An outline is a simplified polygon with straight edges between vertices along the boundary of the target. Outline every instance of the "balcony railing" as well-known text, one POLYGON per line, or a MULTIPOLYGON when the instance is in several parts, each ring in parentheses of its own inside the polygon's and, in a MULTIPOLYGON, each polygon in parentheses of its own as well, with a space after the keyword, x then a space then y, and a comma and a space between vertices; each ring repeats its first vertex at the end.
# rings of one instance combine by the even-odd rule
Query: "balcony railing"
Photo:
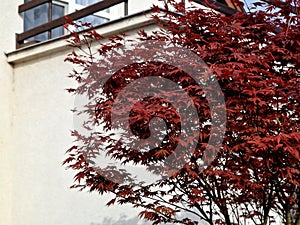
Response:
MULTIPOLYGON (((54 0, 32 0, 19 6, 19 13, 23 13, 34 8, 39 6, 43 4, 48 4, 48 22, 23 32, 23 33, 16 34, 16 49, 32 44, 40 41, 34 39, 35 36, 43 33, 43 34, 47 33, 47 38, 48 40, 52 38, 52 30, 58 27, 62 27, 66 22, 65 16, 70 18, 75 21, 94 14, 95 13, 102 11, 119 4, 124 3, 124 16, 128 16, 128 0, 102 0, 94 4, 88 6, 82 9, 61 17, 54 19, 52 17, 52 5, 54 0)), ((209 3, 218 11, 227 15, 231 15, 242 10, 232 5, 229 6, 227 2, 231 2, 231 0, 222 0, 225 4, 215 0, 194 0, 194 2, 201 4, 209 3)))
POLYGON ((51 39, 51 31, 55 28, 63 26, 66 22, 65 16, 70 17, 73 21, 80 19, 111 7, 124 2, 124 16, 128 15, 128 0, 103 0, 101 1, 74 12, 53 20, 52 17, 52 0, 33 0, 31 1, 20 5, 18 11, 22 13, 29 10, 46 3, 48 3, 48 22, 39 26, 33 28, 23 32, 23 33, 16 34, 16 47, 17 49, 29 44, 37 42, 38 41, 31 41, 27 42, 25 41, 39 34, 47 32, 48 34, 48 39, 51 39))

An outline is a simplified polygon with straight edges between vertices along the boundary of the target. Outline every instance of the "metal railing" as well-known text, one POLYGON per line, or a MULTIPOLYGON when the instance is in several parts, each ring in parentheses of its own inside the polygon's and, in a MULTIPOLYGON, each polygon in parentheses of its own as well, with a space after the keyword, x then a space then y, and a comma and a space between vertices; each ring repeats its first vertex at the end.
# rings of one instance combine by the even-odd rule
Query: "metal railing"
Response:
MULTIPOLYGON (((38 42, 37 40, 28 41, 37 35, 47 32, 48 34, 48 40, 52 38, 51 32, 55 28, 63 26, 66 22, 66 16, 75 21, 76 20, 80 19, 111 7, 124 2, 124 15, 127 16, 128 14, 128 0, 102 0, 94 4, 88 6, 82 9, 66 15, 56 19, 52 19, 52 5, 54 0, 33 0, 19 6, 18 12, 23 13, 36 7, 44 4, 48 3, 48 22, 23 32, 23 33, 16 34, 16 49, 38 42)), ((233 5, 230 7, 215 0, 194 0, 194 2, 204 5, 207 3, 211 4, 216 10, 227 15, 231 15, 242 10, 233 5)))
POLYGON ((82 9, 59 18, 52 20, 52 0, 33 0, 23 4, 19 6, 18 10, 19 14, 34 8, 43 4, 48 3, 48 22, 39 26, 33 28, 23 32, 23 33, 16 34, 16 49, 20 48, 26 45, 34 43, 33 41, 26 43, 26 40, 44 32, 48 32, 48 39, 51 39, 51 30, 58 27, 63 26, 66 22, 66 16, 75 21, 76 20, 83 18, 92 14, 124 2, 124 16, 128 15, 128 0, 103 0, 94 4, 88 6, 82 9))

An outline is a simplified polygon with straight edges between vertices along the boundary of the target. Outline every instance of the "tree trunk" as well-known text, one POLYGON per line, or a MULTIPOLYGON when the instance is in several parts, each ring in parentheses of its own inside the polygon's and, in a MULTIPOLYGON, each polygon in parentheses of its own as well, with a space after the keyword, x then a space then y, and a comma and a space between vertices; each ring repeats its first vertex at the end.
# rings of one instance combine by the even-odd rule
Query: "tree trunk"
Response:
POLYGON ((298 213, 298 219, 297 217, 295 225, 300 225, 300 213, 298 213))
POLYGON ((290 211, 290 210, 289 206, 288 209, 286 211, 286 225, 292 225, 292 219, 290 211))

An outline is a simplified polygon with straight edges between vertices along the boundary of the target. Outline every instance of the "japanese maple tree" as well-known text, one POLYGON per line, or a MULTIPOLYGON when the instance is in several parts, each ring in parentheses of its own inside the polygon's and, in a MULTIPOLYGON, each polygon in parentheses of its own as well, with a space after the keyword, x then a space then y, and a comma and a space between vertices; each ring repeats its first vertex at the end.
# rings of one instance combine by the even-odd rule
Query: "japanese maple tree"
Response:
MULTIPOLYGON (((77 171, 73 188, 85 189, 103 194, 107 192, 115 193, 115 197, 107 205, 128 204, 141 209, 139 216, 156 224, 173 223, 193 225, 205 221, 209 224, 276 224, 300 225, 300 129, 299 125, 300 103, 300 0, 295 0, 259 2, 255 4, 265 9, 248 12, 237 12, 229 16, 212 9, 216 6, 206 2, 207 8, 193 6, 188 9, 183 2, 165 1, 165 9, 153 6, 153 18, 160 29, 152 32, 139 31, 137 40, 132 40, 124 34, 116 35, 106 40, 88 24, 78 24, 72 21, 66 26, 72 34, 69 43, 74 49, 65 60, 75 65, 70 77, 78 80, 78 87, 67 90, 87 99, 82 109, 77 108, 73 111, 79 115, 85 115, 81 129, 75 129, 72 133, 77 143, 67 151, 68 156, 64 163, 70 168, 77 171), (187 72, 177 67, 176 62, 152 61, 142 60, 162 50, 157 48, 145 48, 137 43, 161 41, 186 48, 206 63, 200 68, 191 63, 191 68, 205 78, 205 82, 216 79, 222 93, 217 99, 225 98, 224 105, 208 100, 209 91, 219 95, 212 86, 208 92, 187 72), (149 86, 158 87, 163 84, 152 77, 168 79, 177 84, 180 90, 186 92, 196 110, 197 120, 186 128, 178 110, 167 98, 176 94, 166 86, 156 91, 155 95, 135 100, 131 92, 143 92, 134 85, 141 79, 149 79, 149 86), (97 164, 97 156, 104 155, 125 165, 144 166, 152 173, 162 177, 151 184, 138 181, 130 172, 112 165, 97 164), (213 145, 209 142, 212 135, 214 116, 211 105, 226 108, 226 131, 221 143, 213 145), (117 120, 121 126, 128 125, 131 131, 137 138, 149 141, 140 149, 137 145, 127 145, 133 140, 128 136, 120 141, 118 131, 114 125, 112 120, 117 120), (151 129, 151 121, 157 117, 165 122, 164 139, 156 146, 149 137, 160 132, 160 125, 151 129), (129 64, 124 64, 121 48, 134 43, 138 46, 128 51, 133 57, 136 53, 136 62, 129 64), (175 154, 175 147, 185 149, 191 143, 196 147, 188 154, 175 154), (207 151, 218 153, 210 164, 205 164, 205 160, 210 161, 207 151), (130 110, 126 107, 114 108, 114 103, 125 101, 130 110), (179 137, 187 133, 193 134, 183 140, 179 137), (122 91, 130 85, 131 93, 122 91), (112 67, 119 68, 112 72, 107 68, 112 67), (168 165, 163 162, 168 158, 170 162, 168 165)), ((190 104, 186 99, 178 97, 175 102, 189 116, 190 104)), ((181 64, 192 60, 188 57, 182 56, 181 64)), ((234 4, 239 8, 243 8, 243 4, 236 0, 234 4)))

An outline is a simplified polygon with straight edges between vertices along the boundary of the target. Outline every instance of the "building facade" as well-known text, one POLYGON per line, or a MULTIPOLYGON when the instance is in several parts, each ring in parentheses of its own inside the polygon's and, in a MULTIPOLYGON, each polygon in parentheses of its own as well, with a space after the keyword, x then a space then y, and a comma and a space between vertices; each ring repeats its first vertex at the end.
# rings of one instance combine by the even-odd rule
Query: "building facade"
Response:
MULTIPOLYGON (((49 31, 28 38, 28 31, 43 24, 56 19, 66 14, 73 13, 100 1, 84 0, 53 0, 51 9, 47 5, 50 1, 45 1, 37 7, 27 10, 24 3, 41 2, 40 0, 11 0, 2 2, 0 9, 1 18, 0 23, 0 66, 1 70, 0 77, 0 116, 0 225, 59 225, 126 224, 135 224, 134 209, 120 207, 106 208, 105 204, 110 196, 103 197, 93 194, 69 189, 74 175, 71 171, 66 171, 61 164, 65 157, 64 152, 73 144, 70 132, 73 126, 72 110, 74 103, 74 96, 70 95, 65 89, 76 85, 67 76, 73 66, 63 62, 70 49, 66 45, 66 41, 59 38, 66 33, 61 27, 56 27, 49 31)), ((156 27, 151 21, 148 9, 156 1, 144 0, 130 0, 126 3, 121 3, 85 17, 86 21, 99 25, 98 32, 106 36, 116 34, 122 31, 130 35, 135 35, 138 29, 152 30, 156 27)))
MULTIPOLYGON (((71 171, 66 171, 61 164, 64 157, 64 151, 72 145, 70 134, 73 124, 71 109, 74 104, 74 97, 67 93, 65 89, 74 86, 71 80, 66 77, 73 67, 63 61, 70 49, 66 48, 66 42, 58 38, 54 40, 47 40, 45 33, 34 38, 39 41, 17 49, 15 34, 25 31, 46 21, 45 12, 45 5, 32 11, 19 14, 18 6, 23 4, 23 0, 13 0, 11 1, 4 1, 0 8, 1 21, 0 66, 1 70, 0 81, 1 86, 0 91, 0 122, 1 126, 0 131, 0 200, 0 225, 7 225, 75 225, 112 224, 121 217, 125 220, 124 215, 130 215, 132 210, 123 207, 105 208, 108 197, 102 197, 92 194, 69 189, 74 175, 71 171)), ((122 31, 133 34, 149 20, 146 16, 139 12, 151 6, 151 1, 132 0, 128 2, 128 15, 133 15, 100 27, 99 32, 107 36, 122 31)), ((89 18, 89 22, 100 23, 104 15, 113 20, 124 16, 121 3, 110 10, 89 18), (121 14, 117 14, 121 8, 121 14)), ((54 13, 70 13, 83 7, 85 3, 94 3, 86 1, 75 1, 83 5, 77 4, 73 1, 53 1, 58 6, 64 6, 63 10, 58 10, 54 13)), ((62 30, 56 30, 55 37, 61 35, 62 30)))

